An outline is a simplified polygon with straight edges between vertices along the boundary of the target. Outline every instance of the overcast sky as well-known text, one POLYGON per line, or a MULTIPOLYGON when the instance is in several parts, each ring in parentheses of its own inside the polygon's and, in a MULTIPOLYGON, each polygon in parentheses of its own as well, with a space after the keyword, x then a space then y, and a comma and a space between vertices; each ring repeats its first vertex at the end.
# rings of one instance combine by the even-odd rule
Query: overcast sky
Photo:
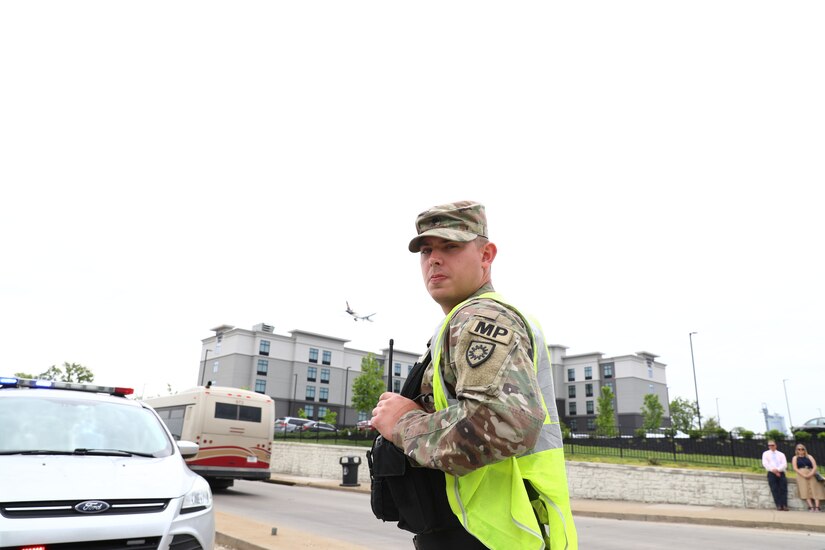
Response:
POLYGON ((691 331, 702 416, 720 414, 723 426, 764 430, 762 404, 787 418, 785 387, 795 425, 821 414, 824 407, 822 340, 825 312, 822 195, 825 138, 824 5, 820 2, 414 2, 9 2, 0 3, 0 179, 3 183, 0 321, 4 371, 37 373, 66 361, 86 365, 101 383, 135 386, 148 394, 196 385, 202 340, 220 323, 247 328, 264 321, 283 334, 299 329, 350 339, 349 347, 376 352, 394 338, 396 348, 420 353, 442 314, 421 283, 417 256, 406 251, 417 213, 435 204, 468 198, 486 203, 491 237, 500 248, 492 273, 496 288, 542 321, 549 342, 568 346, 568 355, 598 351, 610 356, 650 351, 666 364, 670 397, 695 398, 689 336, 691 331), (374 323, 354 323, 344 310, 346 300, 362 314, 375 313, 374 323))

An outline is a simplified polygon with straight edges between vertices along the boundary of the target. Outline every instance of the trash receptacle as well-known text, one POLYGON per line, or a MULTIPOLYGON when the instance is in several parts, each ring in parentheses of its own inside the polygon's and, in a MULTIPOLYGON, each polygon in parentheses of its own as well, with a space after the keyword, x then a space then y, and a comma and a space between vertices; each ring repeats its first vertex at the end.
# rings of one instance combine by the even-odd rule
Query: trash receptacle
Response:
POLYGON ((356 487, 361 485, 358 482, 358 468, 361 462, 360 456, 347 456, 339 458, 339 462, 342 466, 343 472, 343 481, 339 486, 346 487, 356 487))

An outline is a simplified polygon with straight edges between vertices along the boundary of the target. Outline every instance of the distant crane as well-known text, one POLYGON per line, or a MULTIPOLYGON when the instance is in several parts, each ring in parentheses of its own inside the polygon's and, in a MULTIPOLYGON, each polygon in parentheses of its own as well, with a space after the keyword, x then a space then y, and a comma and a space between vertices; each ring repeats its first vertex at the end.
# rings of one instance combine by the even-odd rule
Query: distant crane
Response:
POLYGON ((363 320, 372 322, 374 321, 370 318, 377 313, 372 313, 368 315, 364 316, 360 316, 352 309, 347 300, 346 305, 346 312, 353 317, 353 321, 363 320))

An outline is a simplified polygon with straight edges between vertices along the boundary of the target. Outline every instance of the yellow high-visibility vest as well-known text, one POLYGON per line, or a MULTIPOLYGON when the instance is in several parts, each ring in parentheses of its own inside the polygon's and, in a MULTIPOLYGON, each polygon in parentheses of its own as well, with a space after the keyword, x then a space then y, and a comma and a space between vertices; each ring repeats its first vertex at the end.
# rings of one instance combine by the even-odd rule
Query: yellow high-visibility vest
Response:
POLYGON ((529 549, 578 550, 577 535, 570 507, 562 438, 553 387, 551 362, 543 334, 537 322, 527 318, 495 292, 489 292, 471 298, 459 304, 448 314, 436 336, 432 347, 434 371, 433 380, 434 408, 441 410, 450 406, 441 380, 440 361, 445 332, 453 315, 470 301, 486 298, 492 299, 509 307, 524 320, 530 334, 533 353, 533 363, 542 394, 545 419, 538 442, 532 450, 522 456, 512 457, 480 468, 462 476, 454 476, 445 472, 447 495, 451 508, 465 529, 489 548, 495 550, 529 549), (524 481, 528 481, 533 490, 529 493, 524 481))

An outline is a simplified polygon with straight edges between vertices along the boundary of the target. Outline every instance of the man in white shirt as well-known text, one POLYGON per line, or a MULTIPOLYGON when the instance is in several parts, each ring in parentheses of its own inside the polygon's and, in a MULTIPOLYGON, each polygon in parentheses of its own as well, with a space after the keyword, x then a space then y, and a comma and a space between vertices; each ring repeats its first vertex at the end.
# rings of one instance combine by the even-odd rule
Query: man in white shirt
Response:
POLYGON ((762 463, 767 472, 768 483, 778 511, 788 511, 787 500, 787 481, 786 477, 787 461, 786 456, 781 452, 777 450, 776 442, 773 440, 767 440, 768 449, 762 454, 762 463))

